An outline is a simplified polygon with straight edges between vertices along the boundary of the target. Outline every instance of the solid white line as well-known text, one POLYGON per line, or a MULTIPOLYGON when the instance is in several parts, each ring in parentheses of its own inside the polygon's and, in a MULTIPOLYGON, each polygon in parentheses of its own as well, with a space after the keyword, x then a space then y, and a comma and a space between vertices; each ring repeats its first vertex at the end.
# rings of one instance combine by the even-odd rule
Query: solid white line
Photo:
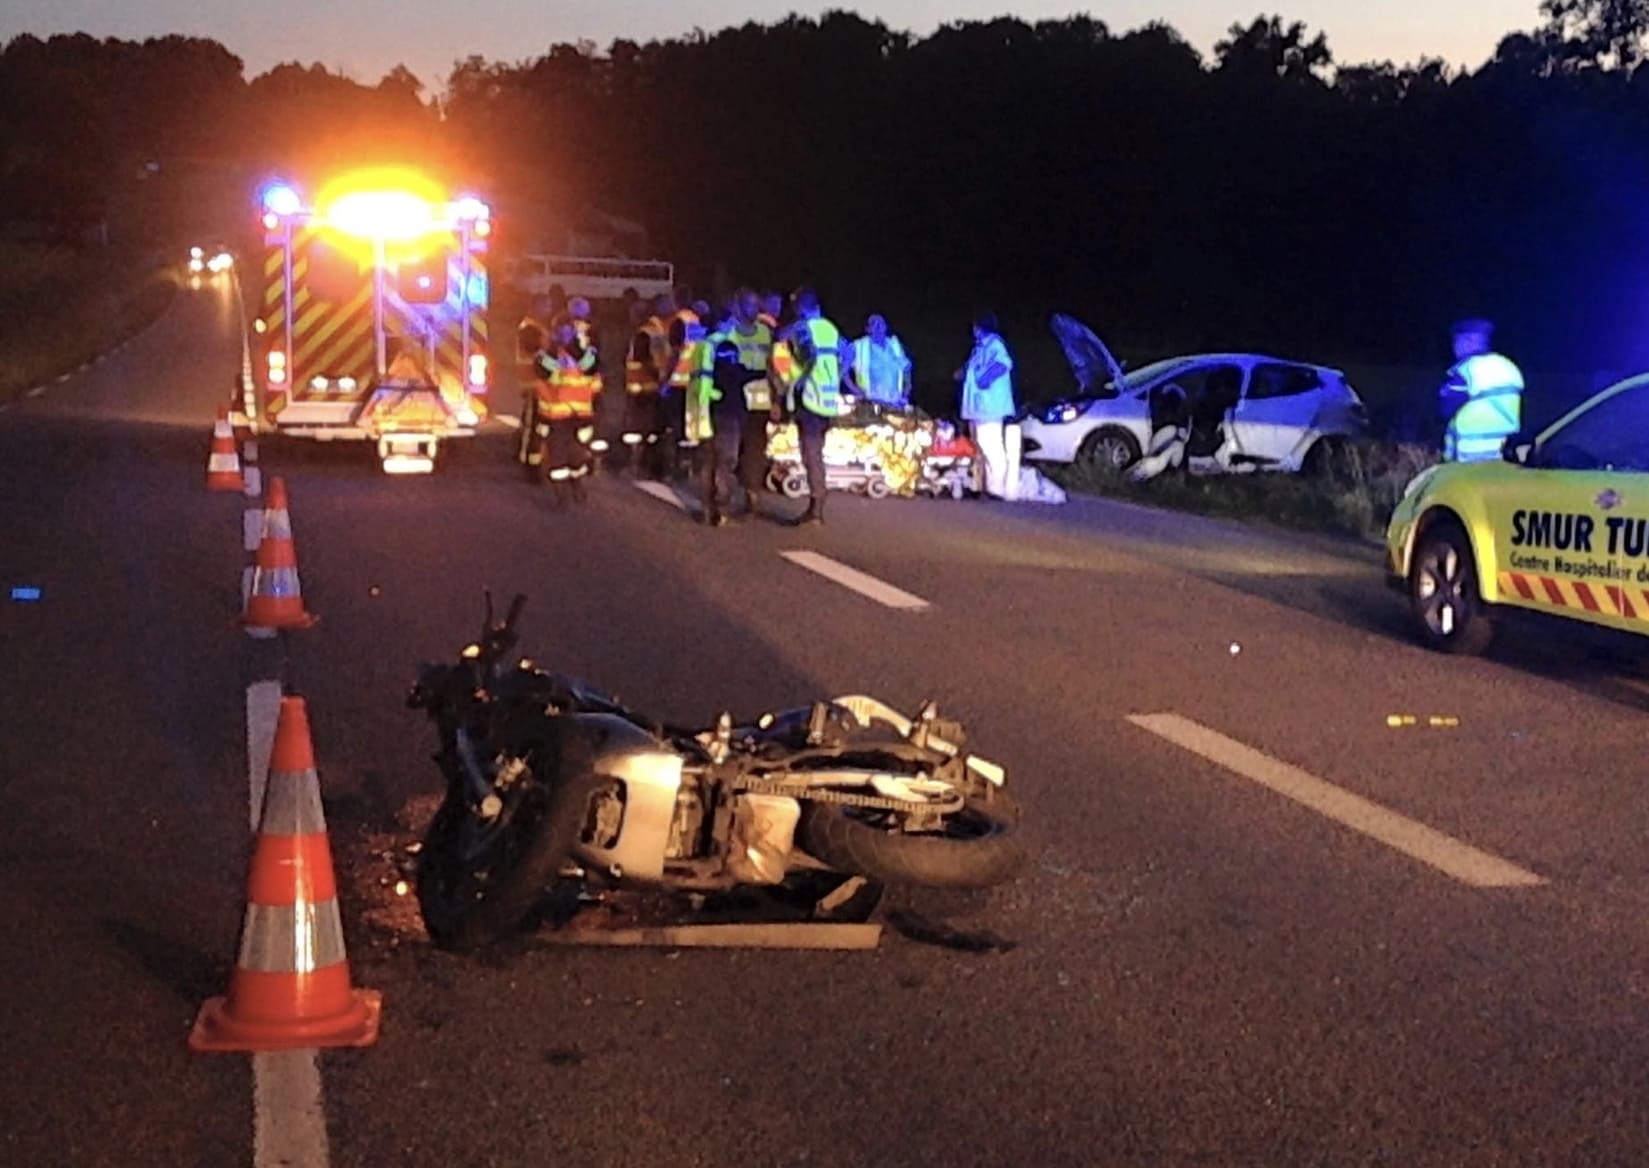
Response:
POLYGON ((1177 714, 1130 715, 1129 722, 1436 869, 1465 884, 1483 888, 1533 887, 1548 883, 1543 877, 1341 788, 1177 714))
POLYGON ((253 1057, 254 1087, 254 1168, 324 1168, 330 1162, 317 1051, 309 1050, 256 1053, 253 1057))
POLYGON ((638 481, 633 484, 636 488, 652 497, 684 511, 688 508, 674 489, 667 484, 654 481, 638 481))
POLYGON ((248 552, 256 552, 260 546, 264 513, 263 509, 248 509, 243 514, 243 542, 244 550, 248 552))
POLYGON ((259 681, 248 686, 246 701, 250 812, 250 826, 255 833, 261 816, 263 798, 282 694, 281 682, 276 681, 259 681))
MULTIPOLYGON (((317 1052, 313 1050, 254 1053, 253 1057, 254 1097, 253 1168, 279 1168, 284 1165, 323 1168, 330 1162, 317 1052)), ((260 681, 248 686, 246 699, 249 793, 249 822, 254 833, 258 827, 282 693, 279 681, 260 681)))
POLYGON ((257 466, 243 466, 243 493, 246 498, 259 498, 262 493, 261 469, 257 466))
POLYGON ((929 608, 925 600, 874 577, 818 553, 810 551, 785 551, 780 554, 785 559, 891 608, 914 611, 929 608))
POLYGON ((495 414, 494 417, 500 423, 510 428, 518 430, 522 427, 522 422, 520 417, 514 415, 504 414, 495 414))

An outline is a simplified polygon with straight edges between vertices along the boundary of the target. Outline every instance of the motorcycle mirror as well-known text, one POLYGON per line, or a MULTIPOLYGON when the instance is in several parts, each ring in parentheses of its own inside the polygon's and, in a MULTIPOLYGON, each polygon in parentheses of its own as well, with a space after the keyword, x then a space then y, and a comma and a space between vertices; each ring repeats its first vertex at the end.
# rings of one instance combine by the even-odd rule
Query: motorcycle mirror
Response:
POLYGON ((490 587, 483 586, 485 612, 484 619, 484 631, 490 631, 494 626, 494 607, 490 587))

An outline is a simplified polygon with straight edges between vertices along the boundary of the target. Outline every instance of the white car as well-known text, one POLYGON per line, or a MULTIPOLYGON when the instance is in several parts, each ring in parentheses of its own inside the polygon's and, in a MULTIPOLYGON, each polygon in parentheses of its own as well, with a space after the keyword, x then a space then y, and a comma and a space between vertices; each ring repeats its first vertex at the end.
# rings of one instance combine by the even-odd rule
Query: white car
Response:
POLYGON ((1192 470, 1199 473, 1263 470, 1295 472, 1326 467, 1336 445, 1368 432, 1366 406, 1338 369, 1248 353, 1205 354, 1168 358, 1126 373, 1097 336, 1075 319, 1058 314, 1052 324, 1078 381, 1079 393, 1044 408, 1023 423, 1024 457, 1047 462, 1081 463, 1122 472, 1140 459, 1163 428, 1187 423, 1191 432, 1185 451, 1192 470))

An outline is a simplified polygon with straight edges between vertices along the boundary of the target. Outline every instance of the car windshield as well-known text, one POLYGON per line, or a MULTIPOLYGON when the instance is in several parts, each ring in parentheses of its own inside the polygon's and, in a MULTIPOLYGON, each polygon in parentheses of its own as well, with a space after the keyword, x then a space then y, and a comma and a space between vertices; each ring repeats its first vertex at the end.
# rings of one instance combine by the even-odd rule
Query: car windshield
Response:
POLYGON ((1649 374, 1625 383, 1601 396, 1595 403, 1547 435, 1540 443, 1537 463, 1546 468, 1580 470, 1602 470, 1649 473, 1649 374))

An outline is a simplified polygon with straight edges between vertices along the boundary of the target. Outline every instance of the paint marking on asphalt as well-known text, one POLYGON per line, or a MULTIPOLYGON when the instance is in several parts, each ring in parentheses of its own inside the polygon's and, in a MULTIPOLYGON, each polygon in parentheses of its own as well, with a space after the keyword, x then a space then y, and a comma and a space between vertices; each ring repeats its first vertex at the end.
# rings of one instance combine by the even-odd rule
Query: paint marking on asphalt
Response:
MULTIPOLYGON (((314 1049, 255 1053, 252 1057, 254 1118, 253 1168, 296 1166, 326 1168, 329 1156, 318 1054, 314 1049)), ((248 686, 246 700, 250 825, 254 833, 258 827, 282 693, 279 681, 260 681, 248 686)))
POLYGON ((242 457, 243 461, 248 462, 257 462, 259 452, 257 440, 249 437, 243 444, 242 457))
POLYGON ((38 398, 44 395, 47 390, 46 386, 42 385, 33 387, 27 391, 26 396, 30 398, 38 398))
MULTIPOLYGON (((55 382, 60 384, 69 380, 78 370, 60 374, 55 378, 55 382)), ((81 367, 83 370, 84 366, 81 367)))
POLYGON ((929 608, 928 602, 919 597, 821 554, 810 551, 785 551, 780 554, 785 559, 891 608, 913 611, 929 608))
POLYGON ((244 550, 248 552, 256 552, 261 544, 262 529, 264 520, 264 511, 260 509, 248 509, 243 514, 243 542, 244 550))
POLYGON ((686 505, 677 492, 665 483, 653 481, 637 481, 633 484, 637 489, 650 496, 683 511, 687 510, 686 505))
POLYGON ((5 402, 0 404, 0 413, 1 413, 11 410, 11 403, 5 402))
POLYGON ((513 415, 503 414, 493 415, 498 422, 510 428, 518 430, 522 427, 522 421, 520 417, 513 415))
POLYGON ((249 776, 250 824, 252 831, 256 831, 260 820, 265 787, 282 694, 281 682, 270 680, 252 683, 248 688, 246 703, 249 776))
POLYGON ((318 1056, 315 1050, 278 1051, 253 1054, 254 1090, 254 1168, 326 1168, 329 1158, 318 1056))
POLYGON ((243 467, 243 493, 246 498, 259 498, 262 493, 261 469, 257 466, 253 465, 243 467))
POLYGON ((1177 714, 1129 715, 1131 723, 1435 869, 1466 885, 1483 888, 1516 888, 1546 885, 1543 877, 1335 785, 1177 714))

